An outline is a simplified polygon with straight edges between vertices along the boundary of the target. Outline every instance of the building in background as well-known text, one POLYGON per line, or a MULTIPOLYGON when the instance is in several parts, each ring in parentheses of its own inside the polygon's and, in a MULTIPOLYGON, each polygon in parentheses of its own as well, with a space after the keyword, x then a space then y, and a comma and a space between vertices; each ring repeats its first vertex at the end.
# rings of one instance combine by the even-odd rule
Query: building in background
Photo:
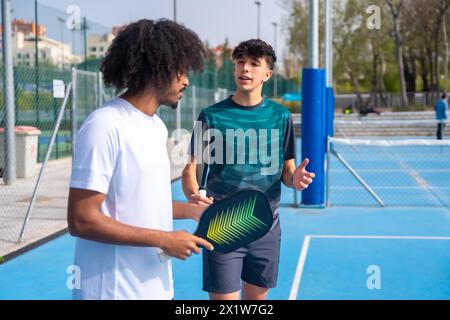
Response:
MULTIPOLYGON (((14 19, 12 22, 12 41, 13 61, 15 66, 35 67, 35 48, 36 34, 38 34, 38 53, 39 65, 46 66, 55 66, 64 69, 69 69, 72 65, 80 63, 83 57, 72 54, 72 49, 71 45, 46 37, 46 27, 41 25, 36 26, 35 22, 28 22, 22 19, 14 19)), ((1 33, 1 25, 0 27, 0 35, 1 33)))
MULTIPOLYGON (((36 31, 37 29, 38 37, 42 37, 46 36, 46 27, 41 25, 35 26, 37 25, 33 22, 28 22, 23 19, 13 19, 12 24, 12 32, 15 33, 19 32, 23 33, 27 37, 36 35, 36 31)), ((2 30, 0 26, 0 31, 2 30)))
POLYGON ((97 35, 92 35, 88 36, 87 42, 88 54, 88 58, 100 58, 104 57, 105 54, 115 37, 116 36, 112 33, 107 33, 109 34, 97 35))
POLYGON ((111 32, 111 33, 102 34, 102 35, 95 34, 88 36, 87 43, 88 51, 87 49, 88 58, 94 58, 99 59, 103 58, 114 39, 121 30, 127 26, 127 24, 119 26, 113 26, 111 32))
MULTIPOLYGON (((39 55, 38 56, 40 65, 48 65, 57 66, 62 69, 69 69, 72 65, 80 63, 82 59, 81 56, 72 55, 72 50, 70 45, 43 36, 39 37, 38 48, 39 55)), ((15 32, 12 37, 13 43, 13 57, 15 65, 20 66, 35 67, 35 36, 26 37, 22 32, 15 32)))
POLYGON ((231 55, 234 48, 230 48, 226 42, 225 44, 221 44, 215 47, 209 48, 208 49, 211 53, 214 58, 215 67, 219 69, 223 66, 225 58, 231 61, 231 55))

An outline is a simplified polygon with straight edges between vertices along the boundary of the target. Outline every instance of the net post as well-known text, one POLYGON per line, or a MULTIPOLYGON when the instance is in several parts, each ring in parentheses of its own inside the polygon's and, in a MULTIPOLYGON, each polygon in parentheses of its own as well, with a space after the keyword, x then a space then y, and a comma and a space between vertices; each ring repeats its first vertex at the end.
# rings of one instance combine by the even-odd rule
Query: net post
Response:
POLYGON ((301 206, 305 206, 324 207, 325 187, 324 182, 325 156, 326 142, 325 119, 325 71, 321 69, 304 68, 302 75, 302 108, 301 112, 302 122, 302 149, 302 159, 308 158, 310 162, 307 170, 315 173, 314 183, 302 192, 301 206))

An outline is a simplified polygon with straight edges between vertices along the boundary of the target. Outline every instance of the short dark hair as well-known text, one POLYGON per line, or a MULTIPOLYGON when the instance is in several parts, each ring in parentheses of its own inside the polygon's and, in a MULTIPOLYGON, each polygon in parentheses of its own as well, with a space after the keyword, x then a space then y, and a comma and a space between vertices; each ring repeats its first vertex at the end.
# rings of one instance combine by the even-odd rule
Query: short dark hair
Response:
POLYGON ((443 93, 441 97, 441 99, 446 99, 447 98, 447 94, 445 93, 443 93))
POLYGON ((119 90, 127 88, 131 92, 139 92, 149 86, 164 91, 170 86, 174 78, 191 70, 202 70, 205 53, 204 46, 197 34, 183 26, 167 19, 153 20, 143 19, 130 24, 120 31, 107 52, 101 66, 104 82, 115 87, 119 90))
POLYGON ((233 61, 245 57, 245 56, 253 58, 264 58, 268 65, 270 70, 273 70, 276 60, 277 60, 276 55, 273 49, 270 45, 263 41, 259 39, 252 39, 240 43, 234 50, 232 54, 233 61))

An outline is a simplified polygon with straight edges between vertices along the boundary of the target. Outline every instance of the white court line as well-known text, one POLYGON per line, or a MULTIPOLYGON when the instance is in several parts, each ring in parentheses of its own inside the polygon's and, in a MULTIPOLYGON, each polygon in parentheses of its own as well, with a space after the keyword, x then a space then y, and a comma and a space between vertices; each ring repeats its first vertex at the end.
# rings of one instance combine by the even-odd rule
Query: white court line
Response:
POLYGON ((300 255, 296 271, 292 285, 289 297, 289 300, 296 300, 298 291, 300 284, 304 266, 309 245, 311 237, 311 236, 306 235, 304 239, 303 244, 300 255))
MULTIPOLYGON (((386 190, 398 190, 402 189, 409 190, 422 190, 423 188, 424 187, 416 186, 373 186, 373 188, 381 189, 386 190)), ((334 189, 361 189, 361 186, 333 186, 334 189)), ((450 189, 450 187, 439 186, 435 186, 430 188, 439 189, 450 189)))
POLYGON ((330 239, 377 239, 410 240, 445 240, 450 241, 450 237, 440 236, 442 237, 436 236, 381 236, 357 235, 306 235, 303 243, 296 271, 288 299, 291 300, 296 300, 302 276, 307 254, 309 247, 311 239, 315 238, 330 239))
MULTIPOLYGON (((367 168, 369 169, 358 169, 358 172, 376 173, 383 172, 392 172, 396 173, 398 172, 398 168, 391 169, 387 168, 383 168, 379 169, 367 168)), ((420 169, 420 172, 425 173, 423 172, 430 173, 450 173, 450 169, 420 169)), ((346 169, 336 169, 332 172, 339 173, 345 173, 349 171, 346 169)))
POLYGON ((427 236, 379 236, 359 235, 311 235, 307 237, 314 238, 323 238, 332 239, 330 238, 339 239, 401 239, 422 240, 450 240, 450 237, 446 237, 442 236, 443 237, 427 236))

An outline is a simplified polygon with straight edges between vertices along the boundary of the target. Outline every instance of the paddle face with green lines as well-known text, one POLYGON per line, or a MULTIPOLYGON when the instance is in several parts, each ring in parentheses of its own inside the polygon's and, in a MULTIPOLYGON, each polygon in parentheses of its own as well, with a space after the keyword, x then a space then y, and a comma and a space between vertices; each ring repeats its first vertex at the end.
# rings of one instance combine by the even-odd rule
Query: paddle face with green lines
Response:
POLYGON ((215 202, 207 208, 201 217, 195 235, 205 239, 214 245, 214 251, 225 253, 231 252, 260 238, 266 234, 271 228, 273 221, 273 214, 268 200, 264 193, 256 190, 244 190, 219 201, 215 202))

